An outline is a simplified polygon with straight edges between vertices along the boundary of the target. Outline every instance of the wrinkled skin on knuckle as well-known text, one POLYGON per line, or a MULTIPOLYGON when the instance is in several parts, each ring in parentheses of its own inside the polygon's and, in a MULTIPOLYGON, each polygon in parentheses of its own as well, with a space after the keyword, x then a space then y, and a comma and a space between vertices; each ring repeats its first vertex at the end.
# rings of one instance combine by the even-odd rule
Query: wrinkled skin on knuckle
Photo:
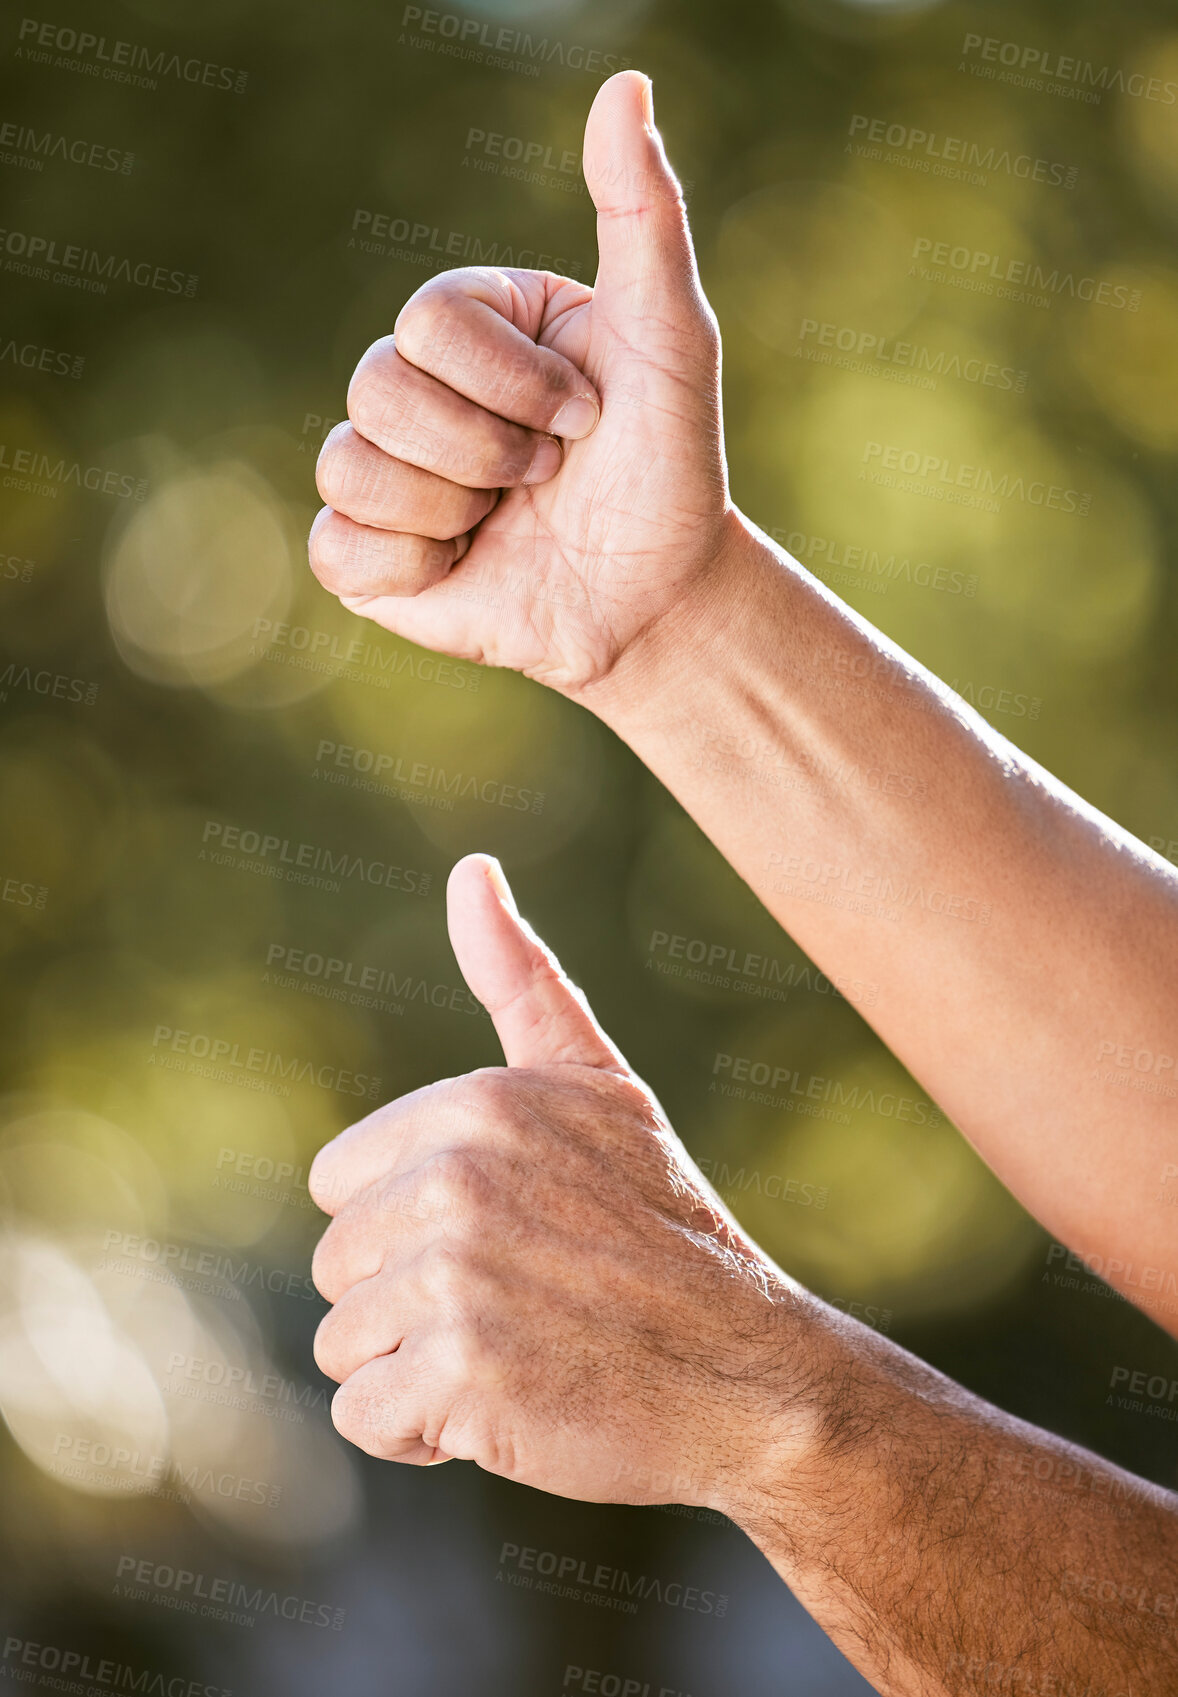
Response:
POLYGON ((458 1306, 445 1332, 438 1340, 438 1354, 459 1394, 475 1392, 483 1395, 503 1389, 509 1378, 508 1365, 495 1347, 489 1332, 469 1308, 458 1306))
POLYGON ((348 420, 360 436, 375 444, 381 436, 419 437, 427 444, 431 438, 428 421, 423 415, 421 394, 407 378, 406 368, 388 337, 384 343, 375 344, 362 359, 349 386, 347 398, 348 420))
POLYGON ((472 1242, 460 1236, 453 1236, 432 1246, 419 1263, 417 1277, 435 1315, 435 1330, 440 1321, 444 1328, 478 1328, 481 1316, 494 1304, 495 1292, 482 1256, 472 1242))
POLYGON ((346 594, 363 568, 364 552, 364 536, 361 527, 355 526, 331 508, 324 508, 315 521, 309 544, 309 557, 315 576, 324 587, 334 594, 346 594))
POLYGON ((321 1320, 315 1334, 313 1342, 313 1357, 318 1368, 323 1374, 341 1384, 344 1376, 338 1369, 336 1312, 334 1309, 321 1320))
POLYGON ((394 337, 403 357, 414 363, 425 361, 433 362, 445 356, 455 341, 454 297, 457 291, 453 282, 448 279, 432 281, 422 286, 402 308, 394 324, 394 337))
POLYGON ((387 335, 372 343, 357 363, 349 383, 346 398, 346 406, 349 418, 355 421, 355 407, 364 404, 364 397, 370 394, 373 388, 380 385, 383 375, 394 362, 395 342, 393 335, 387 335))
POLYGON ((315 471, 316 485, 321 498, 328 507, 336 507, 342 498, 346 474, 344 463, 349 447, 354 440, 354 430, 349 421, 345 420, 335 425, 324 440, 317 459, 315 471))
POLYGON ((464 1131, 472 1142, 494 1137, 500 1129, 509 1133, 518 1112, 521 1070, 502 1067, 483 1067, 452 1081, 448 1096, 455 1123, 464 1131))
POLYGON ((341 1293, 341 1271, 342 1253, 341 1234, 338 1221, 333 1220, 322 1236, 313 1253, 311 1265, 311 1277, 316 1288, 327 1302, 334 1304, 341 1293))
POLYGON ((475 1151, 467 1147, 456 1146, 438 1152, 427 1162, 417 1191, 429 1215, 452 1229, 459 1226, 469 1228, 477 1227, 479 1215, 490 1193, 490 1187, 483 1163, 475 1151))
POLYGON ((349 1442, 371 1454, 379 1455, 383 1453, 380 1443, 382 1412, 376 1399, 367 1391, 355 1383, 353 1378, 341 1384, 331 1401, 331 1417, 336 1430, 349 1442))

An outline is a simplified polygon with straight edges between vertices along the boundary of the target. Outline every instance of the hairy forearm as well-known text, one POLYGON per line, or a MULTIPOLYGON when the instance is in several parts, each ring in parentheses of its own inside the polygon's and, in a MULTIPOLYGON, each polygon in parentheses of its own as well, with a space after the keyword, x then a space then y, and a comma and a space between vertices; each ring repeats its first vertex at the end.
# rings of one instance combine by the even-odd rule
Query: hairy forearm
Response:
POLYGON ((1178 1003, 1178 878, 1164 862, 1015 749, 965 704, 763 537, 735 517, 729 546, 703 594, 641 640, 615 674, 579 694, 665 782, 776 917, 851 1000, 864 981, 878 988, 861 1012, 1031 1211, 1169 1329, 1178 1331, 1178 1261, 1172 1252, 1173 1218, 1159 1196, 1165 1164, 1176 1159, 1175 1007, 1178 1003))
POLYGON ((838 1315, 822 1350, 817 1396, 822 1421, 808 1460, 753 1465, 718 1506, 744 1527, 823 1628, 885 1697, 955 1697, 999 1691, 1025 1697, 1121 1697, 1172 1690, 1178 1677, 1178 1498, 1072 1445, 1003 1414, 893 1345, 838 1315))

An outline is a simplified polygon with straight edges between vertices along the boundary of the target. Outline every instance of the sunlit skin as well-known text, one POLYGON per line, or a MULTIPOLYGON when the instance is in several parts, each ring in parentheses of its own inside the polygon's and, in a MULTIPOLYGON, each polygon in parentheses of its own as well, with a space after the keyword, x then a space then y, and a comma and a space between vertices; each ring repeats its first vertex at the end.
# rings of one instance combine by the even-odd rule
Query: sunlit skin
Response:
MULTIPOLYGON (((1045 773, 756 530, 728 500, 720 419, 718 330, 699 288, 682 200, 653 125, 645 78, 628 71, 602 85, 585 130, 585 176, 597 206, 600 265, 594 288, 538 273, 456 270, 425 284, 356 370, 346 424, 324 446, 311 564, 344 605, 441 652, 519 669, 599 714, 675 793, 772 912, 835 983, 874 980, 881 994, 864 1015, 1025 1205, 1177 1336, 1178 1246, 1159 1193, 1164 1165, 1178 1160, 1172 1057, 1178 1052, 1178 878, 1168 865, 1045 773), (595 403, 573 427, 559 409, 575 398, 595 403)), ((494 864, 473 856, 455 868, 449 891, 451 939, 470 987, 493 1015, 508 1065, 430 1087, 371 1115, 319 1154, 311 1191, 333 1218, 315 1259, 315 1280, 334 1306, 317 1337, 317 1360, 341 1385, 333 1410, 339 1430, 372 1454, 422 1464, 454 1455, 537 1487, 591 1501, 693 1501, 724 1511, 747 1530, 836 1643, 887 1697, 999 1690, 1164 1692, 1177 1678, 1178 1499, 995 1409, 799 1288, 742 1233, 551 957, 516 914, 494 864)))

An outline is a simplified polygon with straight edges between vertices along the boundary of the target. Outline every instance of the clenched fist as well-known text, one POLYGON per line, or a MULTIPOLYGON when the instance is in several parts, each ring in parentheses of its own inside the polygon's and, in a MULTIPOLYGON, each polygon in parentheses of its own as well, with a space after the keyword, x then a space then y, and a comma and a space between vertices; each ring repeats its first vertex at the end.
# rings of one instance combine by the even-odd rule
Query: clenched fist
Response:
POLYGON ((682 198, 653 123, 648 79, 630 70, 603 83, 590 112, 584 137, 584 172, 598 212, 599 270, 593 287, 543 272, 484 267, 449 271, 429 281, 405 304, 390 335, 366 351, 348 388, 348 421, 328 436, 316 470, 324 507, 311 532, 310 557, 317 576, 347 607, 432 650, 515 669, 572 695, 607 676, 633 643, 701 588, 732 528, 720 420, 718 331, 698 281, 682 198))
POLYGON ((777 1467, 803 1433, 806 1383, 814 1363, 805 1341, 816 1304, 744 1237, 672 1131, 654 1098, 600 1029, 581 996, 518 914, 496 862, 472 855, 454 867, 448 890, 450 935, 465 978, 494 1020, 509 1065, 430 1085, 368 1116, 319 1152, 310 1175, 311 1194, 333 1218, 314 1256, 314 1281, 333 1307, 318 1329, 315 1359, 341 1385, 332 1407, 339 1432, 373 1455, 417 1464, 457 1457, 536 1488, 589 1501, 692 1501, 726 1509, 756 1481, 758 1458, 777 1467))

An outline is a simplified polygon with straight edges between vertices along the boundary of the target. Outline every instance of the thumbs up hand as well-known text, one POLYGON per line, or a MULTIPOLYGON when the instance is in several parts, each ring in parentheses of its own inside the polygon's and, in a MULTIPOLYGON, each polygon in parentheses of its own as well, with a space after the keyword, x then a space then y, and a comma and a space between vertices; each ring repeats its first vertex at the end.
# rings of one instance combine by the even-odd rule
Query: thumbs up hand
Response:
POLYGON ((603 83, 587 120, 584 173, 598 212, 599 267, 594 287, 545 272, 481 267, 446 271, 424 284, 402 309, 391 335, 375 343, 361 359, 348 390, 348 420, 327 437, 316 472, 324 507, 311 530, 310 556, 315 575, 349 607, 414 642, 466 659, 514 668, 571 695, 607 676, 635 641, 703 589, 734 526, 728 497, 720 418, 718 330, 699 284, 682 198, 653 122, 648 79, 628 70, 603 83))
POLYGON ((338 1431, 371 1455, 418 1464, 459 1457, 529 1486, 588 1501, 702 1503, 730 1512, 770 1440, 800 1460, 810 1423, 807 1391, 818 1356, 805 1340, 818 1329, 815 1304, 741 1233, 668 1124, 656 1100, 628 1067, 547 949, 519 916, 496 861, 471 855, 454 867, 448 890, 450 935, 465 979, 492 1016, 509 1065, 434 1084, 373 1113, 326 1146, 311 1168, 310 1193, 332 1219, 314 1257, 314 1282, 334 1307, 320 1325, 314 1353, 321 1369, 342 1384, 332 1405, 338 1431))

